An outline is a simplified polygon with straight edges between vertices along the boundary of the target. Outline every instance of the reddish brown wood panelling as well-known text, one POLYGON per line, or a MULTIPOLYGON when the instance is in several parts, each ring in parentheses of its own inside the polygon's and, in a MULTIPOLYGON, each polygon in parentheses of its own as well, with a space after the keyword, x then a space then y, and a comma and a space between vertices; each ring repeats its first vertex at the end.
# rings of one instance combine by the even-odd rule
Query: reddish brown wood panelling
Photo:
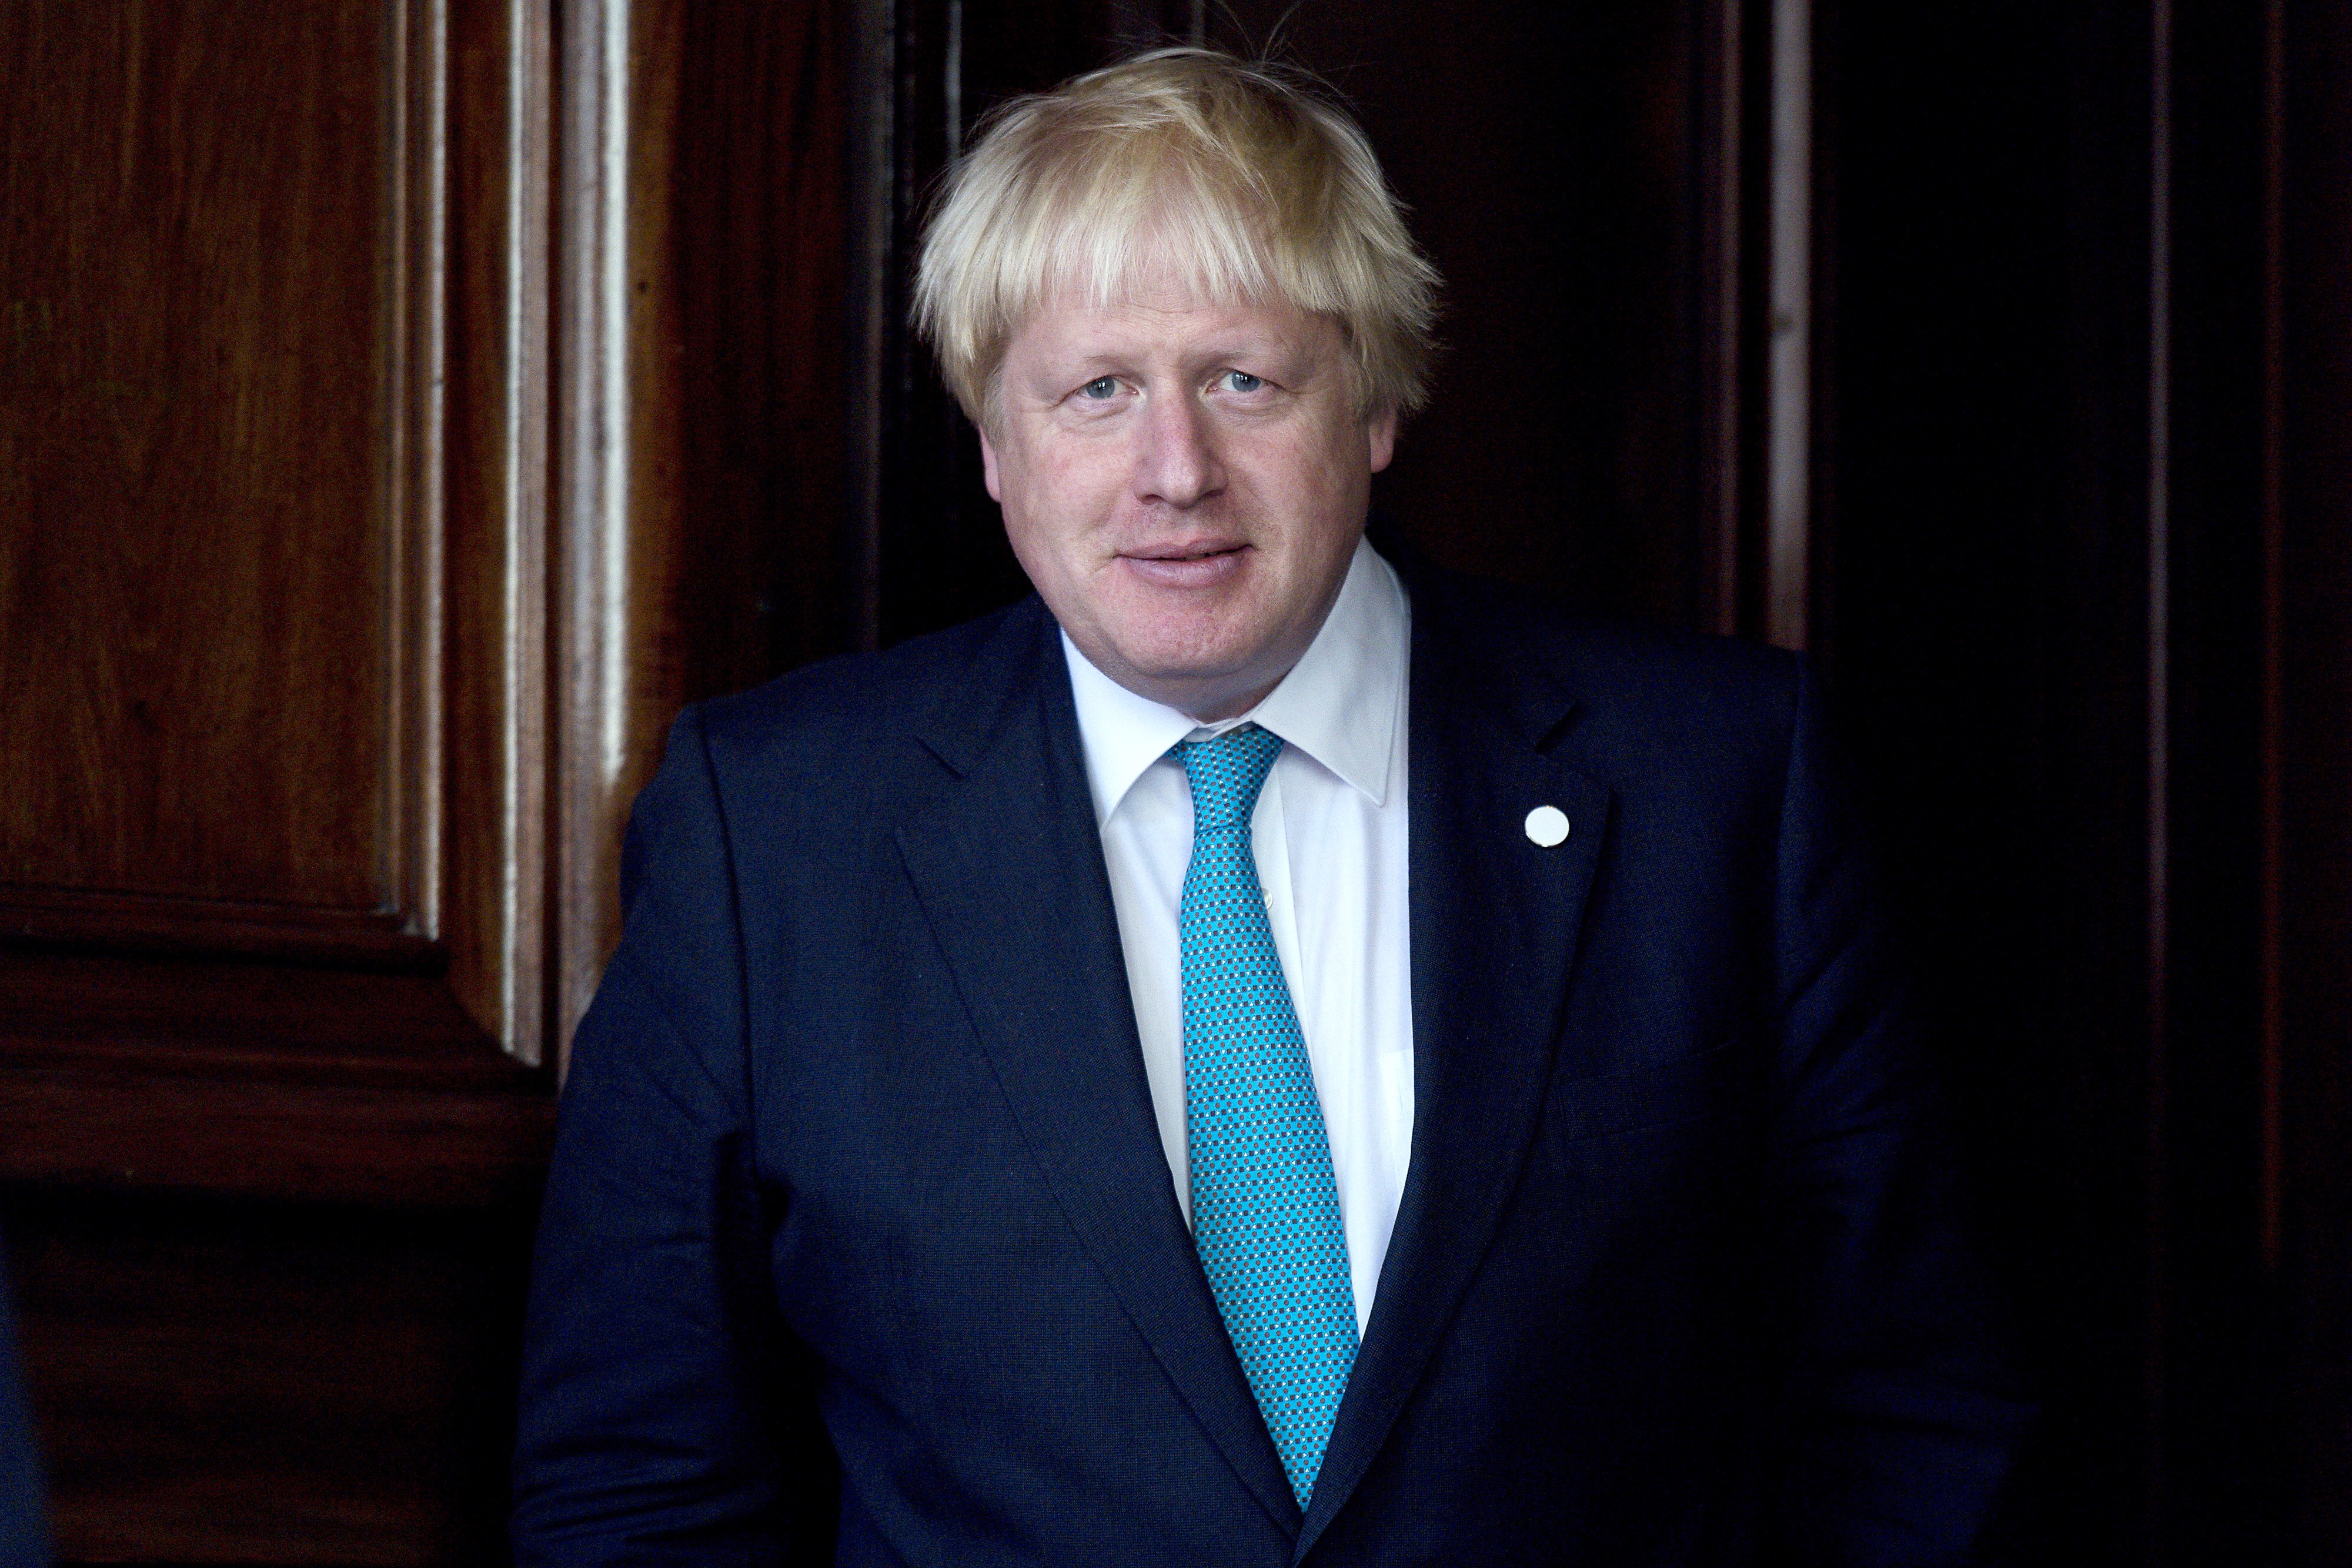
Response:
POLYGON ((637 7, 643 59, 667 68, 646 73, 639 277, 665 287, 669 298, 642 316, 636 350, 661 392, 642 403, 638 517, 656 523, 668 514, 675 558, 656 578, 661 632, 644 641, 649 722, 666 727, 674 701, 732 690, 846 647, 848 584, 842 551, 845 200, 839 171, 845 106, 834 60, 843 44, 837 1, 673 0, 637 7))
POLYGON ((529 1211, 399 1216, 345 1207, 186 1198, 134 1200, 101 1194, 17 1195, 4 1204, 25 1344, 41 1370, 31 1393, 46 1443, 54 1525, 65 1560, 393 1565, 494 1562, 502 1549, 503 1465, 529 1211))
POLYGON ((73 890, 16 887, 0 902, 0 941, 18 949, 101 947, 128 952, 288 959, 373 968, 437 968, 443 956, 436 943, 406 928, 405 919, 395 912, 321 910, 272 904, 185 900, 73 890))
MULTIPOLYGON (((439 625, 426 616, 416 635, 433 640, 438 679, 416 684, 437 725, 439 770, 429 785, 438 803, 439 918, 436 933, 448 945, 451 984, 474 1017, 522 1061, 538 1061, 546 1051, 548 695, 548 369, 551 17, 548 5, 501 0, 457 0, 446 7, 446 214, 440 222, 446 322, 446 407, 415 421, 420 435, 438 428, 443 494, 439 507, 413 505, 412 536, 438 565, 439 625)), ((415 226, 436 226, 427 204, 415 226)))
POLYGON ((54 1481, 59 1553, 68 1560, 417 1563, 496 1557, 529 1211, 552 1134, 549 1076, 528 1068, 547 1044, 547 347, 551 5, 541 0, 32 1, 0 7, 0 1204, 21 1299, 26 1365, 54 1481))
POLYGON ((168 1057, 125 1052, 118 1068, 82 1060, 57 1069, 13 1064, 0 1070, 0 1097, 14 1139, 0 1158, 0 1180, 31 1174, 47 1181, 150 1186, 224 1195, 298 1200, 444 1207, 477 1203, 534 1186, 543 1173, 553 1110, 545 1098, 520 1085, 510 1098, 474 1091, 383 1090, 340 1083, 268 1083, 263 1092, 246 1073, 212 1079, 179 1051, 168 1057))
POLYGON ((1446 287, 1432 404, 1402 429, 1393 466, 1375 483, 1375 497, 1418 543, 1449 565, 1540 586, 1607 611, 1726 631, 1727 445, 1735 412, 1721 352, 1742 329, 1721 292, 1738 275, 1739 128, 1724 112, 1738 102, 1738 5, 1692 5, 1444 7, 1392 0, 1234 0, 1211 8, 1211 34, 1246 47, 1268 43, 1323 75, 1353 103, 1446 287))
POLYGON ((0 10, 0 1224, 12 1242, 26 1361, 67 1560, 388 1563, 496 1560, 530 1209, 552 1134, 549 1057, 585 1001, 616 928, 618 824, 678 706, 842 647, 852 613, 841 545, 845 108, 838 1, 657 0, 631 10, 539 0, 32 1, 0 10), (606 491, 550 486, 554 462, 614 476, 606 491))
MULTIPOLYGON (((562 751, 555 885, 561 1038, 567 1039, 619 934, 618 858, 625 810, 658 760, 668 726, 686 702, 745 686, 850 644, 855 616, 845 521, 846 394, 844 29, 843 0, 641 0, 627 10, 630 74, 596 90, 625 94, 625 137, 605 118, 574 130, 562 207, 579 246, 568 256, 566 380, 613 375, 598 358, 617 342, 624 397, 603 407, 625 434, 625 472, 596 471, 603 439, 574 382, 563 400, 564 549, 558 559, 560 639, 568 654, 556 706, 562 751), (608 196, 595 134, 630 171, 625 207, 615 221, 596 204, 608 196), (597 278, 617 267, 628 278, 625 310, 598 316, 597 278)), ((591 4, 572 14, 593 47, 606 8, 591 4)), ((575 72, 602 57, 574 41, 575 72)))
POLYGON ((550 7, 510 0, 156 7, 110 1, 12 8, 0 22, 5 145, 0 240, 24 329, 1 371, 28 390, 0 409, 0 685, 14 722, 0 767, 0 931, 52 943, 338 958, 365 966, 433 956, 488 1036, 527 1061, 546 1049, 547 538, 550 7))
POLYGON ((2324 4, 2275 4, 2269 8, 2278 64, 2277 92, 2277 445, 2281 546, 2277 635, 2280 718, 2278 895, 2280 1248, 2277 1272, 2290 1358, 2284 1405, 2290 1509, 2284 1529, 2295 1564, 2340 1564, 2352 1540, 2352 9, 2324 4))
POLYGON ((293 8, 225 0, 21 0, 0 10, 0 704, 13 733, 0 754, 0 877, 13 883, 365 909, 388 902, 385 427, 387 185, 383 0, 319 0, 293 8))
POLYGON ((535 1191, 552 1129, 552 1109, 540 1077, 487 1049, 478 1026, 431 976, 60 954, 16 956, 0 972, 0 1180, 68 1182, 302 1200, 450 1207, 524 1201, 535 1191))

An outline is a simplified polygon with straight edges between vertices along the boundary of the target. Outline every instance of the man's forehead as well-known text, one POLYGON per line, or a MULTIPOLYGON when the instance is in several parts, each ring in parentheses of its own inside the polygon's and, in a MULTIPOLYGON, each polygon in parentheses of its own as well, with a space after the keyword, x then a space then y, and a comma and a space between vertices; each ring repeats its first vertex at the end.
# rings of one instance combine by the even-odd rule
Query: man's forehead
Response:
POLYGON ((1073 289, 1055 290, 1039 300, 1013 336, 1017 348, 1055 355, 1129 351, 1144 349, 1182 352, 1228 345, 1298 352, 1320 346, 1322 322, 1286 303, 1231 298, 1205 299, 1181 287, 1163 283, 1135 287, 1101 300, 1073 289))

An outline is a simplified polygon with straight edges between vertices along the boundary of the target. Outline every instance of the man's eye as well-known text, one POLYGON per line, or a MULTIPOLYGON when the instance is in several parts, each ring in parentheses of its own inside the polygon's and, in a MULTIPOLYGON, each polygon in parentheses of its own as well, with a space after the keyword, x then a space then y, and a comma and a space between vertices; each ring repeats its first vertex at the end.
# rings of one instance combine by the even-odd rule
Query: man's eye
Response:
POLYGON ((1265 384, 1263 379, 1247 372, 1237 371, 1228 371, 1224 377, 1230 390, 1238 393, 1248 393, 1255 392, 1265 384))
POLYGON ((1087 383, 1080 390, 1080 395, 1092 400, 1102 400, 1114 396, 1118 389, 1116 377, 1106 376, 1087 383))

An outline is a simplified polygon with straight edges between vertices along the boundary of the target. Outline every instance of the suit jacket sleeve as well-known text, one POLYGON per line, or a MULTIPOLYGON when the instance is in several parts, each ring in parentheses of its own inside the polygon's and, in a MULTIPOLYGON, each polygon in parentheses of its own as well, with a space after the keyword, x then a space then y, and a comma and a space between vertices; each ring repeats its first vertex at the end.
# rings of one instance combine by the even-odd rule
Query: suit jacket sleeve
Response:
POLYGON ((573 1045, 535 1258, 520 1399, 513 1539, 518 1563, 774 1563, 784 1550, 777 1409, 782 1331, 758 1254, 762 1226, 751 1165, 742 964, 723 818, 698 712, 690 709, 674 727, 662 766, 635 808, 624 862, 625 935, 573 1045))
POLYGON ((0 1568, 45 1568, 50 1560, 43 1501, 43 1483, 32 1424, 26 1406, 6 1278, 5 1257, 0 1254, 0 1568))
POLYGON ((1783 1401, 1776 1495, 1767 1502, 1790 1560, 1860 1566, 1967 1562, 2025 1420, 1990 1300, 1963 1242, 1952 1158, 1850 803, 1826 758, 1817 690, 1809 671, 1800 671, 1779 841, 1772 960, 1780 1027, 1773 1089, 1781 1107, 1769 1159, 1781 1218, 1767 1268, 1780 1275, 1786 1341, 1795 1354, 1783 1401))

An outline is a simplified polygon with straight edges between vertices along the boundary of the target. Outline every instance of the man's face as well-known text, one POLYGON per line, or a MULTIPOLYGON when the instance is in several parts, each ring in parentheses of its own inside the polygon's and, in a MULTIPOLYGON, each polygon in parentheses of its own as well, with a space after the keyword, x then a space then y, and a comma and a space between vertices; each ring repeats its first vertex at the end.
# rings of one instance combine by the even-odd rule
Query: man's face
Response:
POLYGON ((1001 502, 1013 549, 1037 590, 1080 652, 1122 686, 1205 720, 1244 712, 1280 681, 1311 642, 1339 590, 1364 522, 1370 475, 1390 461, 1394 415, 1361 420, 1354 411, 1339 325, 1287 308, 1202 303, 1174 292, 1148 289, 1113 308, 1047 303, 1010 340, 1001 366, 996 428, 982 437, 987 490, 1001 502))

